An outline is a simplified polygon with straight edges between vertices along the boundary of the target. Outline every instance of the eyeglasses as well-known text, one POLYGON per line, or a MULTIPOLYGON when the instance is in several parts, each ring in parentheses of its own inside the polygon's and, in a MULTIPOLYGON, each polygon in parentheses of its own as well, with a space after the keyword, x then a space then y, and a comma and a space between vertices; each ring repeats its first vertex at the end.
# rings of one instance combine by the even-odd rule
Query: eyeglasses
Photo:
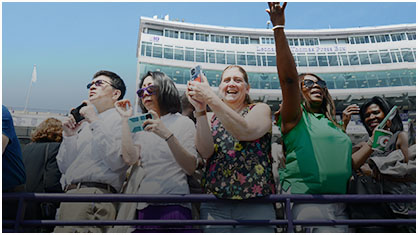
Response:
POLYGON ((112 86, 113 87, 114 87, 110 82, 103 80, 99 79, 99 80, 94 81, 88 84, 87 85, 87 89, 90 89, 93 84, 97 87, 101 87, 104 83, 106 83, 112 86))
POLYGON ((326 82, 322 80, 317 80, 319 81, 315 82, 312 80, 307 79, 303 81, 303 83, 304 87, 308 88, 312 88, 314 85, 315 84, 316 84, 321 88, 323 89, 327 87, 326 82))
POLYGON ((153 95, 156 92, 157 88, 156 86, 152 85, 149 86, 144 88, 140 88, 137 92, 137 96, 138 94, 139 98, 141 98, 145 95, 144 94, 146 90, 149 95, 153 95))

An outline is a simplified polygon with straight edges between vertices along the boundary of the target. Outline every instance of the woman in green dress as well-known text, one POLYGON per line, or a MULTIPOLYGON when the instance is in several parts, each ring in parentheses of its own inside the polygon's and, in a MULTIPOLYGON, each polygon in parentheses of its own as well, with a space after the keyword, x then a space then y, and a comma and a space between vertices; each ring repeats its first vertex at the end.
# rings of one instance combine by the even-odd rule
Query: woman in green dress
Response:
MULTIPOLYGON (((326 86, 326 82, 316 75, 309 73, 299 75, 284 32, 285 22, 284 10, 287 4, 281 5, 277 3, 269 3, 269 9, 265 10, 269 13, 272 22, 275 40, 277 66, 283 97, 278 124, 283 136, 284 150, 286 157, 286 167, 279 170, 281 188, 282 193, 297 194, 345 194, 348 180, 351 175, 351 153, 352 143, 335 119, 335 106, 326 86)), ((327 220, 346 219, 345 204, 341 203, 318 204, 302 203, 295 203, 292 208, 294 219, 299 220, 316 220, 320 219, 327 220)), ((312 232, 348 232, 348 226, 311 226, 312 232)))

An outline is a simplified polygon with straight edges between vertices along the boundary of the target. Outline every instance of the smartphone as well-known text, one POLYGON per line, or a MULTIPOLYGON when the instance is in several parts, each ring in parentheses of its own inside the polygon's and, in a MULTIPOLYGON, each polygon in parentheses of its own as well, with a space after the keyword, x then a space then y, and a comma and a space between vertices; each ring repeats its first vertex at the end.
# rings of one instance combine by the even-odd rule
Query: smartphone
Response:
POLYGON ((148 113, 132 117, 128 119, 128 124, 131 132, 133 133, 141 131, 143 131, 146 126, 147 125, 143 126, 144 122, 148 119, 153 119, 153 118, 152 114, 148 113))
POLYGON ((196 81, 201 82, 201 71, 202 73, 201 66, 199 65, 195 67, 190 70, 191 80, 192 81, 196 81))
POLYGON ((76 122, 77 123, 78 123, 84 119, 85 119, 79 112, 82 107, 87 106, 87 104, 83 103, 77 107, 73 109, 72 109, 70 113, 73 115, 76 122))

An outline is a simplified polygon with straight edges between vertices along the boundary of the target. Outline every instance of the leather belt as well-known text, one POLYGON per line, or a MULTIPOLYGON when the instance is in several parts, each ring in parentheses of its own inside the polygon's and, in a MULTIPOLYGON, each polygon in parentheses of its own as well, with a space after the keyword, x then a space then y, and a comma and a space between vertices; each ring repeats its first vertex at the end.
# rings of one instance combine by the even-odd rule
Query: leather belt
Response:
POLYGON ((20 192, 25 192, 26 190, 25 184, 20 184, 22 185, 18 185, 12 188, 4 190, 1 191, 4 193, 20 192))
POLYGON ((69 190, 81 188, 89 188, 93 187, 98 188, 105 189, 113 193, 117 193, 116 189, 112 186, 108 184, 103 183, 91 182, 79 182, 81 183, 76 183, 67 185, 64 190, 66 192, 69 190))

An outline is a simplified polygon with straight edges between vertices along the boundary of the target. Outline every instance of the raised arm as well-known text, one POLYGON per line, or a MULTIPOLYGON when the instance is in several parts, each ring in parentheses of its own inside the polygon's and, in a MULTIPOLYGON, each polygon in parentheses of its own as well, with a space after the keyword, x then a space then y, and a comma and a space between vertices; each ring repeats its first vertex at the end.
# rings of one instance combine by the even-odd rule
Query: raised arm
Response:
POLYGON ((63 133, 63 140, 60 146, 58 153, 56 157, 58 166, 61 172, 65 175, 66 171, 72 163, 78 156, 77 147, 77 136, 76 134, 80 129, 84 120, 78 123, 77 124, 72 114, 70 114, 66 120, 62 123, 63 133))
MULTIPOLYGON (((190 143, 193 147, 194 143, 195 132, 193 124, 191 129, 188 127, 183 131, 190 137, 185 140, 181 140, 170 131, 164 124, 158 116, 158 115, 155 111, 151 110, 149 112, 153 115, 154 119, 149 119, 144 122, 145 127, 144 130, 153 132, 160 137, 166 141, 176 161, 181 168, 189 175, 193 174, 197 166, 197 160, 196 153, 191 151, 190 143)), ((191 124, 193 122, 190 120, 191 124)))
POLYGON ((343 130, 345 131, 351 119, 351 116, 354 114, 358 114, 360 110, 360 108, 357 104, 353 104, 348 106, 344 109, 342 116, 343 126, 343 130))
MULTIPOLYGON (((210 128, 210 119, 213 115, 206 115, 206 104, 204 101, 200 101, 196 100, 189 95, 191 90, 187 89, 186 92, 187 97, 190 103, 194 106, 195 110, 196 126, 196 135, 195 142, 197 150, 203 159, 208 159, 213 155, 214 149, 214 144, 213 139, 210 128)), ((188 88, 191 86, 188 82, 188 88)))
POLYGON ((132 116, 133 112, 131 104, 129 100, 126 99, 115 102, 115 107, 121 116, 122 120, 122 129, 121 148, 122 160, 129 165, 133 165, 139 160, 140 146, 135 146, 132 137, 129 127, 128 122, 128 118, 132 116))
POLYGON ((284 32, 285 18, 284 11, 287 4, 286 2, 281 6, 279 2, 268 3, 269 9, 266 10, 270 17, 274 30, 276 53, 276 61, 283 98, 283 102, 281 107, 282 127, 282 133, 285 134, 289 132, 300 120, 302 111, 300 106, 301 100, 300 91, 300 87, 298 79, 298 74, 294 60, 292 55, 284 32))
POLYGON ((202 82, 190 82, 188 94, 192 96, 196 100, 201 102, 205 101, 220 120, 222 124, 229 133, 237 139, 241 141, 250 141, 255 140, 261 137, 271 130, 272 123, 271 116, 271 109, 267 104, 261 103, 256 104, 248 114, 244 117, 231 108, 220 99, 210 87, 206 77, 202 74, 202 82))

